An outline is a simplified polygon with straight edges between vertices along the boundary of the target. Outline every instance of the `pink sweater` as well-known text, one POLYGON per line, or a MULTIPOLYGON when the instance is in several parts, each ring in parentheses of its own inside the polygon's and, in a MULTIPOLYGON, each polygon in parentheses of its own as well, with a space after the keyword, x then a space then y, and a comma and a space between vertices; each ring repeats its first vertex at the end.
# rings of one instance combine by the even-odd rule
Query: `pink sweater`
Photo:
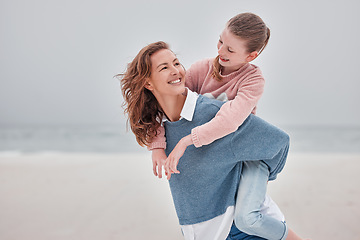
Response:
MULTIPOLYGON (((224 101, 230 100, 224 104, 213 119, 209 122, 193 129, 191 133, 194 146, 199 147, 210 144, 214 141, 223 137, 235 131, 251 113, 256 114, 256 106, 263 92, 265 82, 260 69, 256 66, 248 63, 243 66, 238 70, 228 75, 222 75, 223 79, 219 82, 211 76, 213 69, 213 63, 214 59, 204 59, 193 64, 186 73, 186 86, 191 90, 205 96, 218 99, 224 101)), ((160 128, 159 134, 154 140, 149 149, 162 148, 166 146, 163 127, 160 128)))

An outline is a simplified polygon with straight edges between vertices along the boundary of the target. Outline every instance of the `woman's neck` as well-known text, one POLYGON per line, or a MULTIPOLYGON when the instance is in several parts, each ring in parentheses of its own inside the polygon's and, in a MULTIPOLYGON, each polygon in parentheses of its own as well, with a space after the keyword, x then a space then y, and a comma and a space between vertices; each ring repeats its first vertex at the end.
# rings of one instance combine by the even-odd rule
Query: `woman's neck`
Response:
POLYGON ((185 91, 184 93, 179 95, 173 96, 168 95, 164 96, 155 96, 165 114, 170 121, 178 121, 180 118, 180 114, 181 112, 186 99, 187 92, 185 91))

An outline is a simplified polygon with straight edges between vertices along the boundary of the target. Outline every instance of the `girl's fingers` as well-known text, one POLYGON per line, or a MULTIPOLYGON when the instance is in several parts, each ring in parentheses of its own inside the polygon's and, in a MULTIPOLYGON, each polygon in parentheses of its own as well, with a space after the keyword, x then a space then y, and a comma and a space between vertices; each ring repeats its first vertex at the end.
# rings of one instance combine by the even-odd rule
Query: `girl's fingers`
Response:
POLYGON ((171 174, 171 169, 170 164, 171 160, 169 158, 167 159, 166 160, 165 167, 165 171, 170 174, 171 174))
POLYGON ((174 160, 174 158, 170 156, 171 157, 167 158, 164 166, 164 169, 167 174, 167 179, 169 180, 171 178, 171 174, 176 173, 180 173, 177 169, 177 162, 175 158, 174 160))
POLYGON ((180 173, 177 169, 177 162, 174 158, 171 164, 171 170, 175 173, 180 173))

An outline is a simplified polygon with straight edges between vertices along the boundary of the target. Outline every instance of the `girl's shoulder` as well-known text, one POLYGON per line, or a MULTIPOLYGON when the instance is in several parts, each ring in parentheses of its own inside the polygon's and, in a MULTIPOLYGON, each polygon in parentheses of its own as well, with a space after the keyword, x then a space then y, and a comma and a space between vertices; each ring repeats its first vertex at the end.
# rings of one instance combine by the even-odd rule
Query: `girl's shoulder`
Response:
POLYGON ((187 87, 193 91, 198 92, 198 94, 203 83, 207 78, 211 76, 213 59, 202 59, 192 64, 190 68, 186 71, 186 83, 187 87))
POLYGON ((206 59, 202 59, 198 61, 197 61, 191 65, 189 70, 192 71, 207 71, 211 68, 213 64, 214 58, 204 58, 206 59))
POLYGON ((244 65, 244 66, 234 73, 231 74, 234 74, 234 78, 241 79, 246 81, 250 81, 259 80, 264 81, 263 73, 259 67, 253 64, 247 63, 249 64, 244 65))
POLYGON ((247 71, 254 73, 261 74, 262 74, 260 67, 256 65, 249 63, 247 66, 247 71))

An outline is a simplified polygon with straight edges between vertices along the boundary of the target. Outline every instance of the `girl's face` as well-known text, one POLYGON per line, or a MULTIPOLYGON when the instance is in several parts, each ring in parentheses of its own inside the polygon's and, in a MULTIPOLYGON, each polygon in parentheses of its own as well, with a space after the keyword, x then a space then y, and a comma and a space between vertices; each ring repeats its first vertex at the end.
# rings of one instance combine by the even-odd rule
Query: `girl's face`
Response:
POLYGON ((229 73, 238 69, 243 65, 253 60, 257 56, 257 52, 249 53, 246 48, 246 41, 233 34, 230 30, 226 27, 221 34, 217 45, 219 57, 219 61, 220 65, 224 67, 224 70, 229 73))
POLYGON ((155 53, 151 57, 151 74, 147 81, 146 88, 153 92, 154 96, 156 97, 160 95, 178 95, 184 93, 185 89, 185 71, 183 67, 175 55, 171 50, 166 49, 162 49, 155 53))

